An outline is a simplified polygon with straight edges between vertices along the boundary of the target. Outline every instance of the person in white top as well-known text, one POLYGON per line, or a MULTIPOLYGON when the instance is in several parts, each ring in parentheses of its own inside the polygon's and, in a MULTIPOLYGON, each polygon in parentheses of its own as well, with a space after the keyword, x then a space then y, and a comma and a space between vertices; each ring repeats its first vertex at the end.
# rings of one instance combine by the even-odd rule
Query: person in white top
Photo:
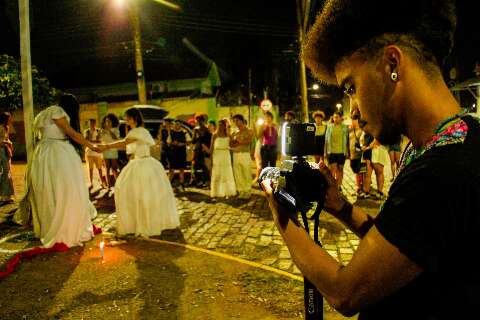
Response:
POLYGON ((227 198, 231 196, 235 196, 237 192, 233 172, 230 151, 230 136, 226 120, 219 120, 217 130, 212 137, 210 149, 210 154, 212 154, 212 167, 211 186, 210 195, 212 198, 223 197, 227 198))
POLYGON ((230 142, 230 146, 233 153, 233 169, 235 180, 237 190, 238 190, 240 199, 247 199, 251 197, 252 161, 250 154, 250 147, 252 140, 253 133, 245 124, 245 120, 241 114, 233 115, 234 122, 238 130, 233 133, 230 142))
POLYGON ((14 221, 23 225, 33 224, 34 232, 40 239, 44 247, 48 248, 57 243, 63 243, 69 247, 80 245, 93 237, 93 227, 91 221, 96 215, 96 209, 90 201, 87 188, 81 159, 74 146, 76 142, 95 151, 101 151, 97 147, 83 137, 79 132, 79 119, 78 115, 79 105, 74 95, 62 95, 58 106, 52 106, 40 112, 36 117, 34 123, 34 132, 41 137, 35 148, 32 159, 28 165, 26 179, 26 193, 19 205, 19 210, 15 213, 14 221))
POLYGON ((114 148, 118 149, 127 147, 127 153, 133 154, 133 159, 123 168, 115 184, 115 201, 117 217, 117 231, 119 235, 132 234, 145 237, 160 235, 163 230, 177 228, 180 224, 174 194, 167 175, 162 164, 150 155, 150 147, 155 144, 153 137, 143 126, 143 119, 140 111, 135 108, 130 108, 125 113, 125 122, 131 129, 123 140, 109 144, 98 146, 104 151, 114 148))

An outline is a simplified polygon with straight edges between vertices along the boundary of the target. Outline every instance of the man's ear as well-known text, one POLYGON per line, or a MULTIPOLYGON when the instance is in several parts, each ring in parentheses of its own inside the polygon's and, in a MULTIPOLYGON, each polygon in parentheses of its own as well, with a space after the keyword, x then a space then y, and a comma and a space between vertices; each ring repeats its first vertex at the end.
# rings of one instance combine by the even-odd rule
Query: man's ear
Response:
POLYGON ((403 66, 403 52, 398 46, 394 45, 389 45, 384 48, 383 57, 384 71, 389 78, 393 72, 400 74, 403 66))

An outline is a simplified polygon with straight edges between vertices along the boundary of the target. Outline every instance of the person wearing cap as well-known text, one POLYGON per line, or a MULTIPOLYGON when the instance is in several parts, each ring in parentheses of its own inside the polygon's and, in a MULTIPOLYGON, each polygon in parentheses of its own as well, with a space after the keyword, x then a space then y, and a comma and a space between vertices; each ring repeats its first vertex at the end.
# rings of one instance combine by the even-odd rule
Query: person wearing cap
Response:
POLYGON ((352 108, 358 108, 365 124, 364 130, 371 133, 380 143, 388 145, 398 143, 403 133, 412 143, 406 148, 397 175, 386 200, 374 218, 342 197, 328 168, 322 163, 318 167, 329 183, 324 209, 351 229, 361 240, 349 264, 342 265, 324 249, 314 243, 307 233, 291 220, 293 216, 273 198, 272 181, 264 181, 262 185, 266 193, 275 222, 289 249, 293 259, 306 278, 310 280, 335 309, 348 316, 359 313, 359 320, 383 319, 480 319, 479 308, 480 275, 477 265, 467 258, 469 253, 477 251, 477 239, 480 226, 480 120, 475 116, 463 112, 442 76, 442 66, 453 45, 456 22, 454 1, 444 0, 390 1, 328 0, 308 33, 303 52, 305 62, 315 77, 328 84, 334 84, 342 88, 349 97, 352 108))

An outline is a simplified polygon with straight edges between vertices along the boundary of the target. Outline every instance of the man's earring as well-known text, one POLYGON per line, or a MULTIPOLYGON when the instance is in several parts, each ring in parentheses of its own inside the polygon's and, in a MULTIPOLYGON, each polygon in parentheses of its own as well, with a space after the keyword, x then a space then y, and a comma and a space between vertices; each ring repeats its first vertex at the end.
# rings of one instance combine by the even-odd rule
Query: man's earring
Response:
POLYGON ((392 72, 391 75, 391 79, 394 83, 395 82, 398 80, 398 73, 396 72, 392 72))

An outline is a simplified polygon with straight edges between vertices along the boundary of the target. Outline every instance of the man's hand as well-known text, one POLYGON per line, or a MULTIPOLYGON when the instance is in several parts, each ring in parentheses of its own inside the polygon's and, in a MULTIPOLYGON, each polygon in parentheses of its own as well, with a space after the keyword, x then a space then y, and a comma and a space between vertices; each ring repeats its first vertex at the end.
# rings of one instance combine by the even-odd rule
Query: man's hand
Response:
POLYGON ((318 166, 318 168, 326 180, 328 185, 327 190, 325 204, 325 210, 335 216, 335 215, 343 206, 346 201, 339 191, 338 189, 338 185, 335 179, 332 175, 329 169, 322 160, 318 166))
POLYGON ((106 150, 107 150, 107 146, 103 144, 104 145, 100 144, 97 144, 99 145, 93 145, 93 149, 92 147, 91 149, 96 152, 101 153, 106 150))
POLYGON ((294 216, 294 212, 288 212, 288 210, 277 202, 274 196, 273 191, 275 187, 273 181, 269 179, 265 179, 267 180, 262 181, 261 186, 264 191, 272 213, 274 221, 276 224, 278 229, 281 231, 285 230, 289 218, 294 216))

